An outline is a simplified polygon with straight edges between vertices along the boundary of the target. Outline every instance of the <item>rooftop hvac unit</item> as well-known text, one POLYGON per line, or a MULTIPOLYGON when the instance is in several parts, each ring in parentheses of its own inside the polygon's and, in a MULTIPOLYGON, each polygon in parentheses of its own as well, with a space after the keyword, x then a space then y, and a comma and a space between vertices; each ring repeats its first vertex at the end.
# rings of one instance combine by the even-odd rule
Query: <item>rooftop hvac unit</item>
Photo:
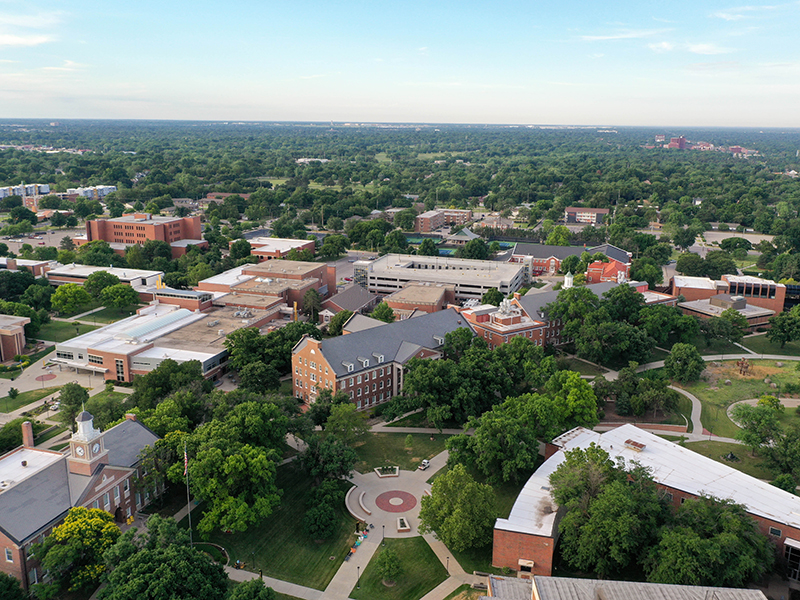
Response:
POLYGON ((220 336, 224 335, 224 329, 219 329, 218 331, 218 335, 220 336))
POLYGON ((219 324, 219 320, 215 320, 210 322, 206 325, 209 327, 213 327, 219 324))

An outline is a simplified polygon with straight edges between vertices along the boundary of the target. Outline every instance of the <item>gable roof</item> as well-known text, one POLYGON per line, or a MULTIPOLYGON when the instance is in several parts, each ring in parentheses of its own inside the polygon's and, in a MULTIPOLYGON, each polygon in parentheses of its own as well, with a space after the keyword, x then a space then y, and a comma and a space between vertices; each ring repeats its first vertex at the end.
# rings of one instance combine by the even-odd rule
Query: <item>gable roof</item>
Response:
POLYGON ((554 257, 561 260, 569 256, 575 255, 579 256, 584 252, 589 250, 583 246, 563 246, 527 243, 516 243, 512 255, 530 256, 536 258, 547 258, 554 257))
POLYGON ((383 364, 395 361, 404 362, 423 348, 434 349, 440 347, 446 334, 459 328, 464 327, 471 329, 466 320, 453 308, 436 312, 325 340, 321 342, 322 353, 337 375, 342 376, 368 369, 378 364, 377 356, 383 356, 383 364), (346 364, 353 364, 353 370, 349 372, 346 364), (362 359, 369 360, 369 366, 365 366, 362 359))
POLYGON ((325 308, 331 309, 333 305, 341 310, 349 310, 355 312, 361 309, 369 304, 377 298, 377 296, 367 291, 359 285, 353 285, 340 292, 325 301, 321 304, 325 308))
MULTIPOLYGON (((765 600, 766 598, 760 590, 681 585, 639 582, 535 576, 536 596, 542 600, 595 600, 600 597, 610 600, 706 600, 712 598, 716 600, 765 600)), ((500 596, 500 600, 506 597, 500 596)))
POLYGON ((109 466, 133 467, 139 460, 138 455, 145 446, 152 446, 159 437, 147 427, 137 420, 126 419, 126 420, 107 430, 104 435, 105 446, 108 450, 109 466))
POLYGON ((481 236, 473 232, 468 228, 465 227, 459 231, 453 234, 449 235, 446 239, 451 240, 458 240, 465 239, 469 241, 475 239, 479 239, 481 236))
POLYGON ((600 252, 612 259, 621 262, 626 265, 631 263, 631 254, 624 250, 610 244, 603 244, 586 250, 592 254, 600 252))
POLYGON ((387 324, 385 322, 359 313, 354 313, 345 323, 343 326, 343 332, 347 332, 348 335, 360 332, 365 330, 383 326, 387 324))
MULTIPOLYGON (((544 309, 547 305, 557 300, 560 290, 529 294, 520 297, 517 301, 530 318, 537 320, 545 319, 544 309)), ((608 291, 619 285, 617 282, 603 282, 584 286, 600 297, 608 291)))

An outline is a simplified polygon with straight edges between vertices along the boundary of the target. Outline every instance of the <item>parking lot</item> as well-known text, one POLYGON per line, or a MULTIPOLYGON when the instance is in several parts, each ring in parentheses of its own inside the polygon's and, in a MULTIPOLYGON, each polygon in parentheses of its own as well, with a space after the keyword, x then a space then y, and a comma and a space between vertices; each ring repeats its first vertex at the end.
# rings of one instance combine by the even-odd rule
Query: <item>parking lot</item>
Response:
POLYGON ((52 246, 58 248, 63 238, 68 237, 72 238, 85 233, 85 228, 72 228, 70 229, 62 229, 43 231, 39 231, 14 237, 11 239, 1 239, 0 242, 7 244, 11 251, 18 253, 20 247, 24 244, 29 244, 35 247, 40 246, 52 246), (41 239, 31 239, 29 235, 41 236, 41 239))

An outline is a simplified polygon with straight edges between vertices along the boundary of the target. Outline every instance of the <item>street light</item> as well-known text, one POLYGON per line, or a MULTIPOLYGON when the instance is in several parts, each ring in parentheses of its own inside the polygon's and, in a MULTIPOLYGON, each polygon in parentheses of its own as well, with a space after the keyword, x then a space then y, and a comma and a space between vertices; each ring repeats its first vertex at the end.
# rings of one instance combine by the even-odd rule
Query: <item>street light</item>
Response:
POLYGON ((386 524, 382 525, 382 546, 385 546, 385 525, 386 524))
POLYGON ((446 569, 448 576, 449 574, 449 556, 447 556, 446 559, 446 569))
POLYGON ((357 589, 360 589, 360 566, 357 566, 357 589))
POLYGON ((253 572, 255 570, 255 566, 254 551, 251 552, 252 559, 251 566, 252 564, 252 568, 253 572))

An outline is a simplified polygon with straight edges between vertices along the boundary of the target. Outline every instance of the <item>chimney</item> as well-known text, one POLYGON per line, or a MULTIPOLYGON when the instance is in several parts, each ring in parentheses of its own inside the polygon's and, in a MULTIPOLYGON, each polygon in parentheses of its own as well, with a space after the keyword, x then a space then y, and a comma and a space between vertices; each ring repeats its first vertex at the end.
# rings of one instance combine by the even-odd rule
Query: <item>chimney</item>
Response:
POLYGON ((22 434, 23 446, 26 448, 34 448, 34 438, 32 425, 30 421, 25 421, 22 425, 22 434))
POLYGON ((137 421, 137 417, 135 414, 131 413, 126 413, 125 415, 125 419, 128 420, 133 421, 137 421))

